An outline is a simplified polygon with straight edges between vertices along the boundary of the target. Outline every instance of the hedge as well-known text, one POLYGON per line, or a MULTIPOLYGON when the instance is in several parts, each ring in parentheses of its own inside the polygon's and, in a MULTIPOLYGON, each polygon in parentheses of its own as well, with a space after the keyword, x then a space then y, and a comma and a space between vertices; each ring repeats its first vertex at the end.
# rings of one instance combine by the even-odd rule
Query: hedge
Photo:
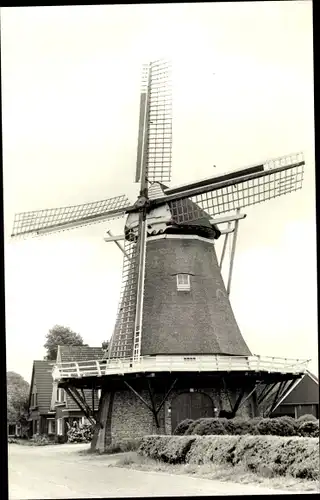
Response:
POLYGON ((285 416, 276 418, 258 418, 248 419, 237 417, 232 419, 220 418, 204 418, 193 421, 184 421, 180 423, 175 431, 175 435, 182 435, 185 428, 184 435, 219 435, 223 434, 234 435, 266 435, 289 436, 319 437, 319 420, 295 420, 290 417, 285 416))
POLYGON ((187 419, 182 421, 181 421, 176 428, 173 433, 175 435, 184 435, 185 433, 189 427, 189 426, 195 421, 191 419, 187 419))
POLYGON ((319 442, 317 438, 262 436, 239 435, 235 436, 219 435, 215 436, 149 436, 143 437, 138 453, 151 458, 171 463, 187 463, 200 465, 208 463, 225 464, 232 466, 239 464, 256 473, 262 473, 262 469, 267 467, 271 476, 290 475, 294 477, 315 480, 319 479, 319 442))
POLYGON ((154 436, 147 436, 143 437, 138 452, 139 454, 158 460, 173 464, 184 463, 187 454, 192 444, 196 438, 195 436, 160 436, 156 435, 154 436))

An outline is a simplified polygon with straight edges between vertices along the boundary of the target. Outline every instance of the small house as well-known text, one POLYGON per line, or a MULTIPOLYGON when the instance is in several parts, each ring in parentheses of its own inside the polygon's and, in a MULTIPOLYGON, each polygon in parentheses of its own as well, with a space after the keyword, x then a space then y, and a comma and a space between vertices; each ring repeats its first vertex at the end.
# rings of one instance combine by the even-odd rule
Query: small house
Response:
POLYGON ((312 414, 319 420, 319 382, 317 377, 307 370, 307 373, 292 386, 291 390, 287 392, 279 402, 272 413, 272 417, 277 417, 286 415, 294 418, 298 418, 305 414, 312 414))
POLYGON ((32 375, 30 388, 28 409, 29 409, 28 421, 30 422, 30 435, 41 434, 48 434, 50 414, 51 414, 50 409, 52 393, 52 383, 53 385, 52 371, 54 363, 50 361, 42 360, 35 360, 33 363, 32 375))

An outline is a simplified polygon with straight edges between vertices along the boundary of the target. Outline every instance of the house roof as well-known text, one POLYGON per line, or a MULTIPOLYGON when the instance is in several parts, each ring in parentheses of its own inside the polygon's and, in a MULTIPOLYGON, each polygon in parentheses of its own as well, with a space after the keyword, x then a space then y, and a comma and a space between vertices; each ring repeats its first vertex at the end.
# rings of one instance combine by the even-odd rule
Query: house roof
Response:
POLYGON ((319 402, 319 383, 318 378, 309 371, 306 371, 306 374, 302 378, 298 379, 296 383, 291 388, 280 400, 276 406, 274 411, 282 404, 311 404, 319 402))
POLYGON ((37 401, 39 413, 47 413, 50 409, 52 390, 53 379, 52 376, 52 369, 54 364, 52 361, 40 360, 34 360, 33 363, 32 377, 31 380, 29 396, 29 408, 30 410, 31 396, 34 386, 36 387, 37 397, 37 401))
POLYGON ((81 345, 80 346, 64 345, 66 346, 58 346, 57 362, 65 362, 82 361, 86 361, 102 359, 105 355, 105 351, 100 347, 93 347, 81 345))

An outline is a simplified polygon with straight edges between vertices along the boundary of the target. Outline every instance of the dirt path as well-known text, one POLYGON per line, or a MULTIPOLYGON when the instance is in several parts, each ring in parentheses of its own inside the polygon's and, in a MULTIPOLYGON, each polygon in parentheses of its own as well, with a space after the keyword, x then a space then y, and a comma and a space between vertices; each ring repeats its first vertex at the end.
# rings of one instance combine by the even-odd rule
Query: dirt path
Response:
POLYGON ((117 462, 118 456, 92 456, 79 454, 80 450, 86 449, 89 445, 64 445, 37 447, 24 446, 13 444, 9 446, 9 498, 13 500, 58 498, 142 497, 155 496, 242 495, 288 493, 285 491, 273 490, 251 485, 242 485, 186 476, 182 476, 157 472, 141 471, 108 466, 117 462))

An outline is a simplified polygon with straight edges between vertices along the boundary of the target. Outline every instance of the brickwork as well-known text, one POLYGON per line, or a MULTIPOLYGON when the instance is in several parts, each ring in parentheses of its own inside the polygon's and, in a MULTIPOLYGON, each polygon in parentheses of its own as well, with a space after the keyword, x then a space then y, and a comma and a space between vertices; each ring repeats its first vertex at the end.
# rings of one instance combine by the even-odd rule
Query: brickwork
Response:
MULTIPOLYGON (((178 390, 173 390, 158 414, 160 428, 157 428, 153 414, 150 410, 131 390, 127 389, 113 393, 107 392, 102 395, 101 402, 101 417, 102 428, 98 425, 92 444, 92 448, 100 451, 104 451, 105 447, 112 443, 133 439, 150 434, 171 434, 173 430, 171 422, 171 407, 173 399, 183 392, 189 392, 191 388, 186 386, 178 390)), ((217 389, 198 389, 196 391, 205 393, 212 399, 214 406, 219 410, 224 410, 231 411, 230 403, 225 391, 217 389)), ((239 411, 236 415, 243 416, 252 416, 252 404, 251 397, 239 411)), ((158 407, 165 395, 165 391, 154 394, 155 406, 158 407)), ((151 406, 151 402, 149 394, 147 390, 137 391, 145 401, 151 406)), ((233 405, 240 390, 230 394, 233 405)))

